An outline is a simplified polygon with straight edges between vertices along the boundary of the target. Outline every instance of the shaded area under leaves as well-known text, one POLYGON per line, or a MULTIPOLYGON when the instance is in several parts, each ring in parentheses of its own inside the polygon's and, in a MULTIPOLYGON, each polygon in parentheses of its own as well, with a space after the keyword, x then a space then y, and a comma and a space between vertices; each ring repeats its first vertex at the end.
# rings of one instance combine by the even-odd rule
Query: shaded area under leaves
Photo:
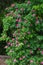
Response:
POLYGON ((0 41, 0 55, 6 55, 6 49, 4 47, 6 46, 6 42, 4 41, 0 41))

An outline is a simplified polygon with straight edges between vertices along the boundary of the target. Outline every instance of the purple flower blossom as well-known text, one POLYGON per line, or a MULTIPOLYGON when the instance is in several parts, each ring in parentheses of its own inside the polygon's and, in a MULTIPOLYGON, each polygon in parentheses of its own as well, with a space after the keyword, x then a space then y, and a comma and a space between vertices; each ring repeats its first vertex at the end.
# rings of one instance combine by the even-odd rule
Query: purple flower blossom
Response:
POLYGON ((19 22, 19 19, 16 19, 16 22, 19 22))
POLYGON ((40 63, 43 65, 43 61, 40 63))
POLYGON ((27 33, 30 34, 30 32, 27 33))
POLYGON ((14 58, 14 62, 17 62, 16 58, 15 60, 14 58))
POLYGON ((20 60, 24 59, 20 57, 19 60, 20 60))
POLYGON ((8 46, 3 47, 6 48, 8 48, 8 46))
POLYGON ((39 24, 39 21, 37 19, 36 24, 39 24))
POLYGON ((14 41, 14 38, 12 38, 12 41, 14 41))
POLYGON ((24 59, 25 57, 26 56, 21 57, 24 59))
POLYGON ((12 43, 8 42, 7 44, 10 45, 12 43))
POLYGON ((33 63, 33 60, 30 60, 30 63, 33 63))
POLYGON ((13 52, 11 49, 9 52, 13 52))
POLYGON ((14 7, 15 5, 16 4, 11 4, 11 7, 14 7))
POLYGON ((32 2, 28 1, 27 4, 30 4, 32 2))
POLYGON ((33 17, 37 16, 35 15, 37 14, 32 14, 33 17))

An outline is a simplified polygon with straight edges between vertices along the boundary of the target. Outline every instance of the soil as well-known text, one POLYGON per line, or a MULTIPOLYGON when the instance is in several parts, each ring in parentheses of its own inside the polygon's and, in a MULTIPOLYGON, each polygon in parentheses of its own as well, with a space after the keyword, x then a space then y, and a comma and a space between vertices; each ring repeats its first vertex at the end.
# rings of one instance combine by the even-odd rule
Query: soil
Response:
POLYGON ((5 60, 1 59, 0 60, 0 65, 7 65, 5 62, 5 60))
POLYGON ((8 56, 4 56, 0 55, 0 65, 7 65, 5 62, 5 60, 11 58, 8 56))

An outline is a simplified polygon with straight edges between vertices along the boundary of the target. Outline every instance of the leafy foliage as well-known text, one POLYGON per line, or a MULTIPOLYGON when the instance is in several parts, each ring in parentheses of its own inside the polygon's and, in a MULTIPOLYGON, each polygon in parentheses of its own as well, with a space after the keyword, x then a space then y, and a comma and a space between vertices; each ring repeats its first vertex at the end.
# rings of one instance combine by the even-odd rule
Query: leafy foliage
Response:
POLYGON ((12 4, 10 4, 12 5, 6 8, 5 8, 4 12, 5 10, 4 16, 2 20, 3 24, 3 32, 1 34, 0 41, 6 41, 6 45, 8 46, 5 46, 7 54, 7 55, 11 56, 11 59, 7 60, 6 61, 8 65, 34 65, 32 64, 37 65, 42 65, 43 63, 43 0, 38 1, 40 0, 32 0, 28 1, 26 0, 22 3, 16 2, 12 4))

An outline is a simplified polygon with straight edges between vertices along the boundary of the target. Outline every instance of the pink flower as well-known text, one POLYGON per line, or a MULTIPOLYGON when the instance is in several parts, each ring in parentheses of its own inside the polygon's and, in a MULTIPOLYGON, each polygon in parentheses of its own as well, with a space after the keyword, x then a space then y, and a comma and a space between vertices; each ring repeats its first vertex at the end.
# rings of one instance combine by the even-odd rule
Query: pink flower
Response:
POLYGON ((40 48, 37 49, 40 50, 40 48))
POLYGON ((19 9, 22 11, 24 11, 24 8, 19 9))
POLYGON ((11 49, 9 52, 13 52, 11 49))
POLYGON ((20 17, 19 22, 21 22, 21 18, 20 17))
POLYGON ((33 63, 33 60, 30 60, 30 63, 33 63))
POLYGON ((16 19, 16 22, 19 22, 19 19, 16 19))
POLYGON ((19 46, 19 43, 16 39, 16 46, 19 46))
POLYGON ((26 56, 21 57, 24 59, 25 57, 26 56))
POLYGON ((35 15, 37 14, 32 14, 33 17, 37 16, 35 15))
POLYGON ((16 46, 19 46, 19 44, 16 44, 16 46))
POLYGON ((12 42, 10 45, 11 46, 13 46, 12 42))
POLYGON ((33 51, 30 51, 30 54, 33 54, 33 51))
POLYGON ((6 48, 8 48, 8 46, 3 47, 6 48))
POLYGON ((18 40, 18 37, 16 37, 16 40, 18 40))
POLYGON ((14 58, 14 62, 17 62, 16 58, 15 60, 14 58))
POLYGON ((30 4, 32 2, 28 1, 27 4, 30 4))
POLYGON ((9 16, 10 14, 11 13, 7 13, 6 16, 9 16))
POLYGON ((20 25, 16 24, 17 27, 20 25))
POLYGON ((15 32, 13 35, 14 36, 16 36, 15 32))
POLYGON ((21 56, 19 59, 20 60, 22 60, 21 56))
POLYGON ((14 38, 12 38, 12 41, 14 41, 14 38))
POLYGON ((30 34, 30 32, 27 33, 30 34))
POLYGON ((43 54, 43 51, 41 51, 41 54, 43 54))
POLYGON ((12 43, 8 42, 7 44, 10 45, 12 43))
POLYGON ((13 13, 13 11, 12 11, 8 13, 7 12, 6 16, 12 15, 13 13))
POLYGON ((21 17, 20 13, 19 15, 18 13, 18 17, 21 17))
POLYGON ((39 24, 39 21, 37 19, 36 24, 39 24))
POLYGON ((14 7, 15 5, 16 4, 11 4, 11 7, 14 7))
POLYGON ((43 61, 40 63, 43 65, 43 61))
POLYGON ((18 43, 18 40, 16 40, 16 43, 18 43))

